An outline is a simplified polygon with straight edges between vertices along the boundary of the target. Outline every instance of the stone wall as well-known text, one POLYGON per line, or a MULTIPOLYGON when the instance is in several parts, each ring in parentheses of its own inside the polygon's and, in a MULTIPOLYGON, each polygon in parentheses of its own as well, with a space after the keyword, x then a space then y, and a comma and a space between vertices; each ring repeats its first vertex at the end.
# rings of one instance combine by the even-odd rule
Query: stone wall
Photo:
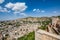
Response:
POLYGON ((42 30, 37 30, 39 31, 35 31, 35 40, 60 40, 60 36, 53 34, 47 32, 42 30))

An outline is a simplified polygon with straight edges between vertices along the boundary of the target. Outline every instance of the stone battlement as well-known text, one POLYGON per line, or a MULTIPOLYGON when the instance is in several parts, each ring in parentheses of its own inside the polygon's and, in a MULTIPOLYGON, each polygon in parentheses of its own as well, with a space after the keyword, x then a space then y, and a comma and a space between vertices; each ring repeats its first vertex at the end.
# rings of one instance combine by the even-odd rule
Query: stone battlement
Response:
POLYGON ((49 33, 45 31, 41 30, 37 30, 39 31, 35 31, 35 40, 60 40, 60 36, 55 34, 49 33))

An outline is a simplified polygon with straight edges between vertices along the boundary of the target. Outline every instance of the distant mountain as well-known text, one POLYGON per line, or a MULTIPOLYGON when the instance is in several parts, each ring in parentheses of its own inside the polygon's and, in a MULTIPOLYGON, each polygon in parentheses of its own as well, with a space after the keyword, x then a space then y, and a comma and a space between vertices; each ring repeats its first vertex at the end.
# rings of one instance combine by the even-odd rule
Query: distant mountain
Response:
POLYGON ((20 18, 14 20, 10 20, 0 21, 1 22, 11 22, 11 23, 15 22, 19 22, 26 21, 27 22, 28 21, 33 22, 44 21, 50 20, 52 18, 56 17, 60 18, 60 16, 53 16, 51 17, 32 17, 20 18))

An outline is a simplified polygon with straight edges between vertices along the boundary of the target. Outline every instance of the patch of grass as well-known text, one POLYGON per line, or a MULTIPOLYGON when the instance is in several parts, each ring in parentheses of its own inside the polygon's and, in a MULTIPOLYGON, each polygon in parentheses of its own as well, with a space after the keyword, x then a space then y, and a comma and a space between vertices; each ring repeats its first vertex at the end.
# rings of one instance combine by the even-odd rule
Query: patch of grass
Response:
POLYGON ((37 28, 40 29, 44 30, 48 27, 45 25, 37 28))
POLYGON ((35 32, 30 32, 29 34, 22 37, 18 38, 18 40, 35 40, 35 32))

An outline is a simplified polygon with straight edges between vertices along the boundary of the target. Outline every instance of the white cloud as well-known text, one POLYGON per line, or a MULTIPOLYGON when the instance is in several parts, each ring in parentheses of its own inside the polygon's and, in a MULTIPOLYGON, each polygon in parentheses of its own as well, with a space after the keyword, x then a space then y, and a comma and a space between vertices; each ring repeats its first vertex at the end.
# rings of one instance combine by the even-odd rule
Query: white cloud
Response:
POLYGON ((6 9, 8 8, 4 8, 0 6, 0 12, 9 12, 7 13, 11 12, 6 9))
POLYGON ((4 1, 5 0, 0 0, 0 4, 2 4, 4 1))
POLYGON ((27 14, 19 12, 18 10, 18 12, 16 11, 14 13, 15 15, 18 14, 23 16, 27 16, 27 14))
POLYGON ((36 9, 36 12, 39 13, 42 11, 40 9, 36 9))
POLYGON ((26 17, 28 15, 23 12, 25 11, 27 7, 25 3, 19 3, 21 2, 13 3, 9 2, 11 3, 6 4, 5 7, 1 7, 0 5, 0 12, 3 12, 10 13, 10 12, 16 14, 14 15, 18 14, 26 17), (13 12, 11 12, 11 11, 12 11, 13 12))
POLYGON ((27 6, 26 7, 25 3, 16 3, 12 9, 13 10, 22 12, 26 10, 27 6))
POLYGON ((33 9, 33 12, 40 12, 40 9, 33 9))
POLYGON ((5 7, 12 10, 15 15, 18 14, 22 15, 23 16, 28 16, 23 12, 25 11, 27 7, 25 3, 19 3, 21 2, 13 3, 9 2, 11 3, 6 4, 5 7))
POLYGON ((15 14, 21 13, 18 11, 14 11, 16 12, 12 12, 15 14))
POLYGON ((27 15, 24 13, 19 14, 26 17, 27 15))
POLYGON ((36 9, 33 9, 33 11, 36 11, 36 9))
POLYGON ((24 4, 26 3, 22 3, 19 2, 15 3, 9 3, 4 6, 13 10, 13 11, 17 11, 22 12, 26 10, 27 6, 24 4))
POLYGON ((33 9, 33 12, 40 13, 44 13, 46 11, 38 9, 33 9))
POLYGON ((14 6, 14 4, 13 3, 9 3, 4 6, 8 8, 13 8, 14 6))

